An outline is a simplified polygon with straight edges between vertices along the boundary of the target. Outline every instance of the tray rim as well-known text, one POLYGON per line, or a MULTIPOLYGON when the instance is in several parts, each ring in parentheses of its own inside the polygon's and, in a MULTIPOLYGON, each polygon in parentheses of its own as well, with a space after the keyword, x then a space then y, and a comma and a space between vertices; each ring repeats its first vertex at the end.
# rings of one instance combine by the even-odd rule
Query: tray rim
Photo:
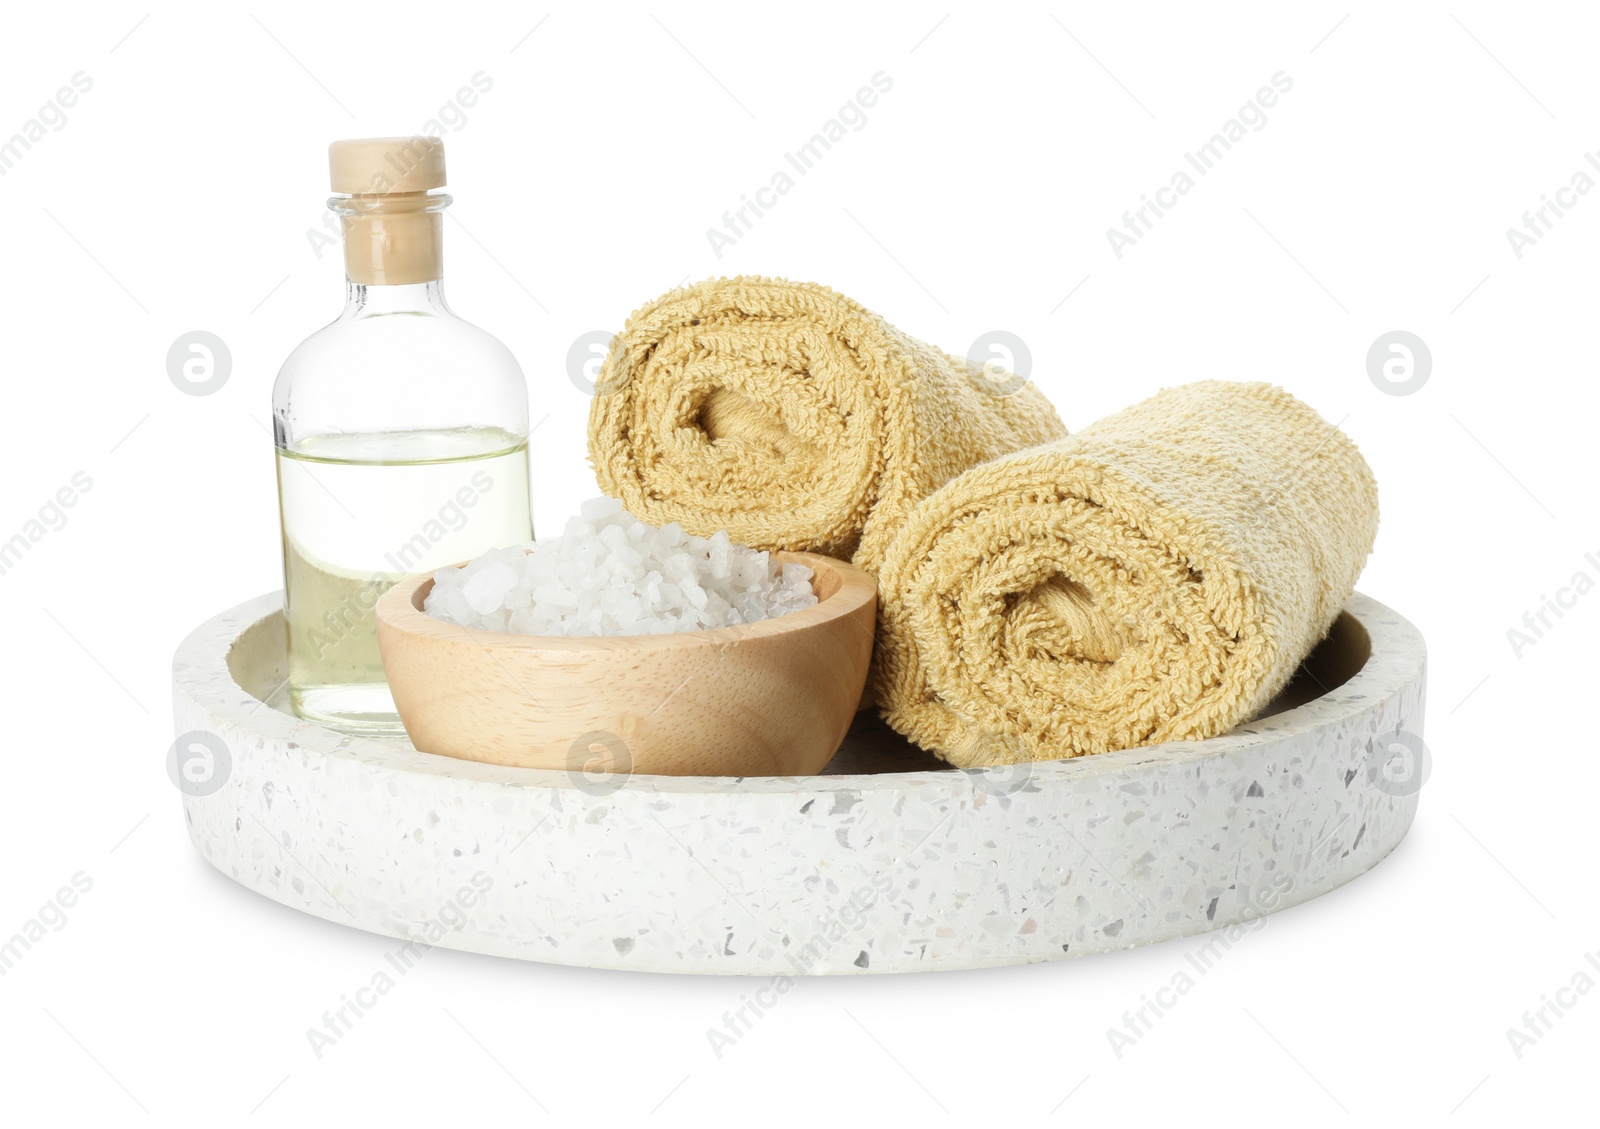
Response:
MULTIPOLYGON (((192 630, 179 645, 173 659, 174 691, 216 720, 240 732, 295 745, 333 759, 424 776, 448 776, 463 783, 588 793, 568 770, 510 767, 420 752, 405 744, 341 733, 270 707, 235 682, 227 661, 239 639, 282 610, 281 589, 255 597, 215 615, 192 630)), ((1152 764, 1179 765, 1207 761, 1305 732, 1359 713, 1394 696, 1413 682, 1425 682, 1426 646, 1420 631, 1400 613, 1358 591, 1342 607, 1367 632, 1371 653, 1352 678, 1307 703, 1244 725, 1227 734, 1199 741, 1177 741, 1061 760, 1026 762, 1030 786, 1059 785, 1121 775, 1152 764)), ((754 777, 629 775, 627 789, 660 793, 731 795, 754 792, 826 793, 918 788, 966 792, 981 778, 1016 772, 1016 764, 989 768, 946 768, 870 774, 754 777)))

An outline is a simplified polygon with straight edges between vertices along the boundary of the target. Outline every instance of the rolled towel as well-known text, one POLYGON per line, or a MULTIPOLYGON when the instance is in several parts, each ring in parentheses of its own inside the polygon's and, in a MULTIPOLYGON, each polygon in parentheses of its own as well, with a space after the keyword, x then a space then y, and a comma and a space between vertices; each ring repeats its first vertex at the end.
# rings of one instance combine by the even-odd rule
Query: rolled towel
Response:
POLYGON ((1209 381, 1165 390, 1061 440, 996 459, 962 474, 917 506, 889 547, 880 572, 880 621, 873 690, 888 722, 909 738, 963 767, 1052 759, 1224 733, 1259 712, 1283 686, 1337 617, 1373 545, 1378 519, 1374 476, 1350 439, 1288 393, 1268 385, 1209 381))
POLYGON ((983 369, 908 336, 852 300, 821 285, 757 277, 710 280, 670 292, 635 312, 613 341, 602 368, 589 421, 589 452, 600 487, 652 525, 677 522, 699 536, 726 529, 734 541, 762 549, 821 551, 875 570, 886 543, 912 506, 955 475, 987 459, 1067 434, 1053 408, 1034 386, 983 369))

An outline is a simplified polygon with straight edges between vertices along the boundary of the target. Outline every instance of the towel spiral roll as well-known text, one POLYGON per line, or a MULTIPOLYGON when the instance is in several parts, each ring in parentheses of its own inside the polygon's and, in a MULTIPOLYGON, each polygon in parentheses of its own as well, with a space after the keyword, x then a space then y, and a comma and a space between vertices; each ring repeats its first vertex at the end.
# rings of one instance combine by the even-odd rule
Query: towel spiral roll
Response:
POLYGON ((736 542, 758 548, 826 552, 875 571, 884 548, 912 505, 957 474, 982 461, 1067 434, 1054 410, 1033 385, 995 376, 909 336, 850 299, 820 285, 757 277, 709 280, 670 292, 635 312, 613 342, 602 367, 589 423, 589 452, 600 487, 652 525, 675 521, 699 536, 725 528, 736 542))
POLYGON ((1265 707, 1331 626, 1372 548, 1377 526, 1377 489, 1366 462, 1344 433, 1286 392, 1268 385, 1210 381, 1165 390, 1068 438, 995 459, 962 474, 915 507, 888 548, 880 574, 880 621, 873 690, 887 720, 906 736, 965 768, 1064 757, 1224 733, 1265 707))

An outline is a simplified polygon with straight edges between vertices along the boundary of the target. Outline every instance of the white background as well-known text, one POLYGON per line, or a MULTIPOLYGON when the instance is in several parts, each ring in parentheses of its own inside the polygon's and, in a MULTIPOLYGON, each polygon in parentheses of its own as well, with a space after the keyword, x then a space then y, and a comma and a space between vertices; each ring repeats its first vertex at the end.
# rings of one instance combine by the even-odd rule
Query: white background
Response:
POLYGON ((599 5, 556 9, 442 5, 9 6, 0 43, 0 139, 17 129, 80 70, 94 87, 1 178, 6 413, 0 539, 11 536, 80 470, 94 486, 0 583, 6 626, 6 751, 0 825, 0 935, 10 936, 80 870, 94 887, 0 982, 0 1116, 9 1122, 272 1124, 639 1118, 721 1124, 982 1118, 985 1122, 1364 1118, 1499 1125, 1590 1102, 1600 991, 1587 995, 1519 1059, 1506 1035, 1600 950, 1593 870, 1597 760, 1591 723, 1600 594, 1588 594, 1519 658, 1506 633, 1581 570, 1600 579, 1600 526, 1593 506, 1597 191, 1518 258, 1505 235, 1600 147, 1596 22, 1579 6, 1461 4, 1138 6, 599 5), (950 352, 997 328, 1028 342, 1035 377, 1074 428, 1169 384, 1210 376, 1279 381, 1356 438, 1382 485, 1383 527, 1361 588, 1415 620, 1431 644, 1427 737, 1435 764, 1411 836, 1366 878, 1268 921, 1120 1059, 1105 1034, 1180 969, 1193 941, 1062 963, 992 971, 805 982, 719 1061, 705 1035, 755 982, 589 972, 438 951, 319 1061, 305 1039, 396 943, 302 916, 232 885, 194 854, 166 775, 170 652, 194 624, 280 583, 268 395, 281 358, 342 305, 341 260, 306 237, 321 226, 330 139, 416 131, 481 70, 494 85, 449 134, 448 282, 454 308, 507 341, 524 365, 533 399, 536 524, 551 531, 594 486, 582 456, 587 401, 566 376, 567 346, 683 280, 751 271, 826 282, 950 352), (879 70, 894 88, 739 244, 716 257, 705 234, 879 70), (1139 244, 1117 259, 1105 236, 1279 70, 1294 88, 1139 244), (234 370, 215 395, 189 396, 167 379, 167 347, 194 328, 226 340, 234 370), (1367 348, 1395 328, 1427 341, 1434 369, 1420 392, 1396 397, 1368 379, 1367 348))

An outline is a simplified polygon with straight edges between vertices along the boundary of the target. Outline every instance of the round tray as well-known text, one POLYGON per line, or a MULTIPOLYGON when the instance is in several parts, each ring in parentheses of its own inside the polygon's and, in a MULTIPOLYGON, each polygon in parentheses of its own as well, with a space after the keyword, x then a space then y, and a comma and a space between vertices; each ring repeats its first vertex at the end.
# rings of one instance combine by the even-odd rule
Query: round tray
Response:
POLYGON ((1369 869, 1397 845, 1412 823, 1421 781, 1425 646, 1414 626, 1384 606, 1357 593, 1283 695, 1260 718, 1223 737, 1001 769, 955 770, 907 743, 864 712, 822 776, 798 778, 612 776, 502 767, 420 753, 404 742, 350 737, 293 717, 281 700, 286 667, 279 593, 244 602, 193 631, 174 659, 176 732, 169 768, 180 787, 192 842, 207 861, 240 884, 306 913, 408 941, 543 962, 661 972, 773 975, 903 972, 1021 964, 1119 949, 1232 926, 1322 895, 1369 869), (1410 773, 1393 769, 1405 750, 1415 750, 1410 773))

